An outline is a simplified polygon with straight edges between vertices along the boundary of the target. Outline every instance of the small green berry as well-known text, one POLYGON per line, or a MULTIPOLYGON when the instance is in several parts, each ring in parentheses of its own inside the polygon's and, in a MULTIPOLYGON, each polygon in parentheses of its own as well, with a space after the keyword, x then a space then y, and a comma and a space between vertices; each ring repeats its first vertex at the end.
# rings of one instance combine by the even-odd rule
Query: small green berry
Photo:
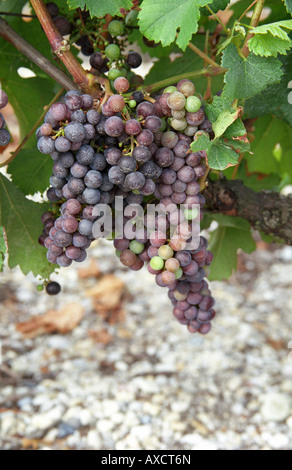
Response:
POLYGON ((106 48, 105 50, 105 54, 108 59, 115 61, 119 59, 120 55, 120 49, 117 45, 113 44, 109 44, 106 48))

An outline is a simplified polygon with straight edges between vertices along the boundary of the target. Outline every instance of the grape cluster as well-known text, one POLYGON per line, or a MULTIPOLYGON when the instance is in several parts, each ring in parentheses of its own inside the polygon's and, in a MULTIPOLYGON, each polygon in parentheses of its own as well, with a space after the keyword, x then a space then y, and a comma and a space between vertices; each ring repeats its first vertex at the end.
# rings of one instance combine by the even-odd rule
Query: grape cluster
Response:
MULTIPOLYGON (((124 22, 119 20, 114 19, 106 26, 105 19, 91 19, 88 11, 84 10, 81 13, 81 18, 77 13, 70 22, 65 16, 60 14, 59 7, 53 2, 48 2, 46 6, 51 17, 57 29, 62 36, 69 35, 78 47, 79 45, 82 53, 86 56, 90 57, 90 63, 91 67, 101 73, 108 73, 108 77, 112 82, 118 77, 122 76, 126 77, 130 69, 135 69, 141 65, 142 59, 139 53, 132 51, 126 54, 123 53, 124 45, 124 37, 126 34, 127 21, 124 22), (91 31, 90 35, 86 31, 91 31)), ((128 14, 125 10, 124 15, 128 14)))
MULTIPOLYGON (((6 124, 3 116, 0 112, 0 147, 5 146, 9 144, 11 140, 11 136, 7 129, 5 127, 6 124)), ((1 109, 7 106, 8 102, 8 97, 6 93, 2 90, 0 90, 0 109, 1 109)))
POLYGON ((192 332, 209 333, 211 326, 210 322, 215 315, 214 302, 205 279, 205 268, 212 262, 212 255, 207 249, 207 240, 195 233, 199 240, 197 244, 192 243, 193 222, 200 222, 205 201, 201 194, 199 181, 206 173, 206 155, 205 151, 193 153, 189 144, 202 132, 212 133, 212 127, 206 117, 200 97, 196 95, 193 83, 188 80, 182 80, 174 87, 168 87, 163 94, 149 100, 139 91, 129 92, 129 81, 123 77, 117 77, 114 83, 115 93, 103 104, 100 113, 96 110, 91 96, 73 90, 66 94, 63 102, 53 104, 45 116, 45 121, 36 133, 40 152, 51 155, 54 163, 47 197, 61 212, 53 218, 50 212, 43 215, 44 231, 39 241, 48 249, 48 260, 63 267, 70 265, 73 260, 80 262, 86 258, 86 250, 94 239, 93 228, 97 219, 94 206, 106 203, 116 210, 116 196, 123 198, 123 207, 139 205, 143 207, 143 222, 140 228, 129 235, 123 230, 132 215, 123 215, 123 227, 114 227, 114 244, 121 263, 133 270, 140 270, 145 263, 159 286, 168 288, 175 318, 192 332), (162 213, 153 217, 146 212, 149 201, 158 203, 162 213), (152 228, 149 234, 149 223, 152 228))

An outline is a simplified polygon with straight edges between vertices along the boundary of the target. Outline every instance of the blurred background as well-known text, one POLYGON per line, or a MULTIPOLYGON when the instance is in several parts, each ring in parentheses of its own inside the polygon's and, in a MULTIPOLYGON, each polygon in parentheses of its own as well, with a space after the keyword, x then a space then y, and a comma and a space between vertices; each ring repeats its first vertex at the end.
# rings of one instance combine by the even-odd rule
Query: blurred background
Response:
POLYGON ((213 322, 213 328, 207 337, 192 335, 173 318, 167 292, 155 284, 154 278, 144 269, 138 272, 127 271, 116 258, 111 242, 97 241, 89 251, 90 255, 83 266, 66 268, 55 279, 62 284, 62 293, 57 297, 49 297, 43 292, 37 292, 35 279, 23 276, 18 269, 1 273, 0 298, 0 334, 2 357, 0 368, 0 449, 156 449, 216 450, 249 449, 291 449, 292 443, 292 316, 292 248, 267 247, 260 242, 257 252, 252 255, 239 254, 239 271, 227 282, 212 282, 211 286, 216 302, 217 316, 213 322))
MULTIPOLYGON (((134 450, 139 449, 172 450, 279 450, 292 448, 292 247, 284 247, 257 242, 258 250, 251 255, 238 254, 238 271, 228 281, 210 283, 216 302, 217 316, 213 322, 213 328, 207 337, 192 335, 173 318, 166 289, 159 288, 146 269, 136 272, 126 270, 117 259, 111 242, 96 241, 89 250, 89 257, 81 266, 62 269, 60 275, 51 277, 62 285, 62 293, 55 298, 37 290, 37 280, 30 276, 25 277, 18 269, 5 269, 0 278, 0 449, 18 449, 101 449, 134 450)), ((6 107, 5 116, 15 143, 0 155, 0 162, 5 161, 18 142, 18 131, 12 108, 6 107)), ((149 58, 143 57, 147 68, 151 66, 149 58)), ((145 69, 136 72, 143 74, 145 69)))

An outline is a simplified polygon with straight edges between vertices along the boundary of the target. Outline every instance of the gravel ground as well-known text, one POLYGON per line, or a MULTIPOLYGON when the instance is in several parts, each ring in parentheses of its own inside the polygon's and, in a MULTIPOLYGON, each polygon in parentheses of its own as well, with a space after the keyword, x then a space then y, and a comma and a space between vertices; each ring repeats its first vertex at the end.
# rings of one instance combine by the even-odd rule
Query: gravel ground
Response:
POLYGON ((250 256, 240 256, 240 271, 227 282, 212 282, 212 289, 217 302, 217 314, 212 331, 207 337, 192 335, 172 318, 167 292, 155 285, 153 277, 143 270, 138 273, 124 270, 116 259, 110 243, 100 242, 90 250, 90 259, 97 259, 102 273, 112 272, 124 281, 128 293, 124 304, 125 318, 116 323, 98 314, 86 292, 100 282, 93 277, 80 278, 77 268, 64 269, 60 277, 64 292, 57 298, 48 298, 45 293, 37 293, 32 278, 24 278, 18 270, 6 271, 1 275, 0 296, 0 337, 2 345, 2 364, 0 368, 0 435, 1 449, 94 449, 119 450, 136 449, 175 450, 292 449, 292 357, 289 361, 289 345, 292 352, 292 247, 274 251, 261 250, 250 256), (27 339, 16 328, 16 324, 53 309, 58 309, 72 301, 85 308, 84 319, 68 334, 48 334, 27 339))

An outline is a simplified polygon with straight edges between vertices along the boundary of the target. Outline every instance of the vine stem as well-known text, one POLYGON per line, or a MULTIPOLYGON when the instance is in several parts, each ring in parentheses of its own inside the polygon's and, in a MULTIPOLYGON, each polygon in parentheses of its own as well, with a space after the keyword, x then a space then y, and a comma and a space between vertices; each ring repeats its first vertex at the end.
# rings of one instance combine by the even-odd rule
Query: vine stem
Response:
POLYGON ((228 35, 228 30, 222 21, 217 14, 214 13, 211 8, 207 5, 206 6, 207 10, 208 9, 212 16, 214 16, 214 17, 223 28, 226 34, 227 33, 228 35))
MULTIPOLYGON (((257 0, 257 1, 252 17, 250 25, 251 29, 257 26, 260 20, 261 15, 264 7, 265 0, 257 0)), ((253 33, 249 32, 246 37, 244 45, 242 49, 242 52, 245 57, 248 57, 250 50, 249 52, 248 44, 249 40, 253 37, 253 33)))
POLYGON ((238 24, 241 21, 248 12, 257 2, 257 0, 254 0, 249 6, 243 13, 238 20, 238 24))
POLYGON ((31 0, 31 4, 41 24, 51 46, 53 52, 58 56, 74 79, 75 83, 82 88, 85 88, 89 86, 89 78, 86 72, 78 61, 73 55, 68 44, 59 33, 43 1, 44 0, 31 0))
POLYGON ((74 83, 63 71, 58 68, 53 64, 30 44, 14 31, 7 22, 0 17, 0 34, 3 38, 9 42, 18 50, 22 53, 31 61, 35 64, 49 76, 52 78, 64 88, 67 90, 74 89, 78 89, 74 83))
POLYGON ((206 54, 202 51, 196 46, 190 42, 188 45, 188 47, 192 50, 198 55, 206 62, 214 67, 219 68, 220 68, 219 64, 218 64, 214 61, 206 54))
POLYGON ((214 76, 219 75, 226 72, 226 70, 218 66, 212 69, 208 68, 197 71, 189 72, 170 77, 166 79, 152 84, 145 87, 140 87, 140 89, 143 89, 149 93, 153 92, 166 87, 183 79, 189 79, 207 76, 209 75, 214 76))
POLYGON ((16 149, 11 155, 4 163, 0 164, 0 168, 7 165, 12 162, 12 161, 17 155, 24 146, 25 144, 34 133, 40 125, 44 118, 44 117, 51 105, 55 103, 61 97, 65 90, 63 88, 59 90, 59 91, 45 108, 43 112, 30 131, 23 139, 20 143, 16 149))

